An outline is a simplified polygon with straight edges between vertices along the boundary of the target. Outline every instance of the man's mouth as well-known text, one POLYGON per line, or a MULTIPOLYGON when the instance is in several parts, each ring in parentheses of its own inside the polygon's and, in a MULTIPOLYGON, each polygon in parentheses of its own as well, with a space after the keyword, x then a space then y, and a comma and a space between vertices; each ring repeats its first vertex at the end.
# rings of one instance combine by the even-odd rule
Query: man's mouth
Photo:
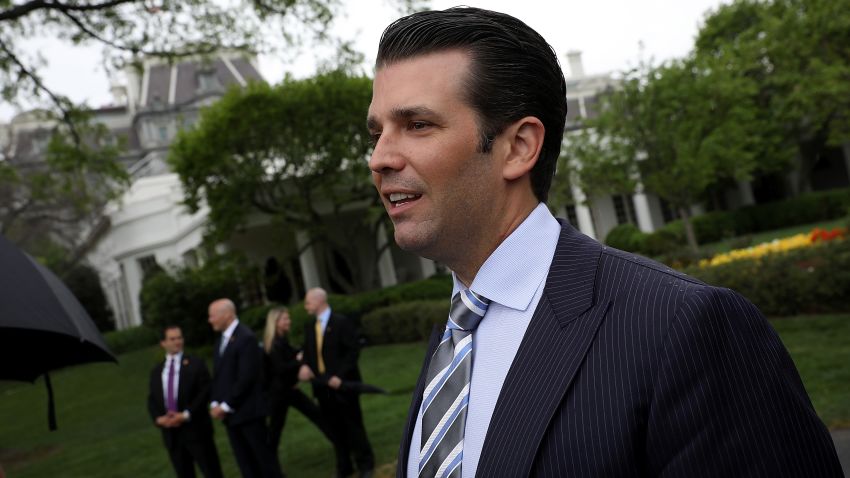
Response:
POLYGON ((417 194, 403 193, 390 193, 388 198, 393 207, 399 207, 417 200, 422 196, 417 194))

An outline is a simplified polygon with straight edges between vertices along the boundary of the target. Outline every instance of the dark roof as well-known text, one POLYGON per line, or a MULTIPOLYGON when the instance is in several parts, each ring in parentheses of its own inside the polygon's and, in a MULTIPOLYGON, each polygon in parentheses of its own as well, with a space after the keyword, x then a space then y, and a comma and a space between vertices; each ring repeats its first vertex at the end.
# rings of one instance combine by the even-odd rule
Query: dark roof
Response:
MULTIPOLYGON (((177 71, 173 105, 185 105, 205 96, 212 91, 221 93, 233 84, 239 84, 239 80, 220 57, 207 60, 187 61, 177 64, 177 71), (212 85, 207 84, 211 78, 205 78, 203 85, 200 77, 204 75, 212 75, 212 85)), ((158 102, 160 107, 169 105, 169 95, 172 77, 172 65, 163 64, 151 66, 149 72, 145 109, 155 108, 158 102)), ((232 66, 245 81, 262 80, 261 75, 246 58, 233 57, 228 59, 232 66)))

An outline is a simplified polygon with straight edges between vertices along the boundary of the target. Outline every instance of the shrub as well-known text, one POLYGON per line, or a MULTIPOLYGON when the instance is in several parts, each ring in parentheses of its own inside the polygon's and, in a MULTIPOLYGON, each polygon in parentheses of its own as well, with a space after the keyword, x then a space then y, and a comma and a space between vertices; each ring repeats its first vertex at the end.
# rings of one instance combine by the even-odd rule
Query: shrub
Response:
POLYGON ((408 342, 425 340, 429 337, 434 325, 445 326, 447 316, 449 308, 449 300, 447 296, 442 300, 424 300, 401 303, 379 308, 366 314, 362 318, 362 331, 371 344, 382 344, 408 342))
MULTIPOLYGON (((334 312, 344 315, 352 319, 361 330, 365 342, 371 343, 371 339, 365 329, 363 322, 364 315, 381 308, 397 304, 419 301, 441 300, 447 303, 452 291, 452 281, 450 276, 444 275, 438 275, 422 280, 393 286, 382 289, 364 292, 359 294, 347 295, 329 294, 328 301, 334 312)), ((304 328, 314 322, 304 309, 303 302, 289 307, 292 326, 290 341, 295 344, 300 344, 303 339, 304 328)), ((448 313, 448 305, 444 305, 444 312, 448 313)))
POLYGON ((718 211, 714 211, 692 218, 692 224, 698 243, 702 244, 713 242, 736 236, 736 228, 734 216, 728 212, 718 211))
POLYGON ((668 254, 684 247, 686 243, 683 224, 679 221, 672 221, 661 228, 647 235, 644 244, 644 249, 642 252, 652 256, 659 256, 664 254, 668 254))
POLYGON ((113 354, 117 355, 147 347, 159 343, 159 332, 151 327, 142 325, 118 331, 111 331, 104 334, 104 338, 109 348, 113 354))
POLYGON ((207 309, 210 302, 226 296, 235 300, 239 297, 239 289, 237 277, 234 267, 220 260, 211 260, 198 269, 184 268, 168 272, 163 271, 152 276, 144 282, 140 296, 142 317, 145 324, 157 331, 166 325, 180 325, 187 345, 199 345, 213 343, 215 336, 207 321, 207 309))
POLYGON ((684 271, 710 284, 731 288, 748 298, 765 314, 771 316, 781 316, 816 313, 850 312, 850 240, 838 240, 776 254, 765 255, 756 260, 741 260, 706 268, 692 267, 684 271))
POLYGON ((115 325, 112 314, 101 286, 98 274, 92 267, 82 264, 77 264, 64 275, 63 281, 87 312, 100 332, 115 330, 115 325))
POLYGON ((731 212, 736 235, 764 231, 820 221, 839 218, 844 215, 850 206, 850 188, 808 193, 784 200, 765 204, 744 207, 731 212))
POLYGON ((605 238, 605 244, 618 249, 635 253, 644 251, 646 246, 647 235, 641 231, 633 224, 629 223, 625 223, 617 226, 610 231, 605 238))

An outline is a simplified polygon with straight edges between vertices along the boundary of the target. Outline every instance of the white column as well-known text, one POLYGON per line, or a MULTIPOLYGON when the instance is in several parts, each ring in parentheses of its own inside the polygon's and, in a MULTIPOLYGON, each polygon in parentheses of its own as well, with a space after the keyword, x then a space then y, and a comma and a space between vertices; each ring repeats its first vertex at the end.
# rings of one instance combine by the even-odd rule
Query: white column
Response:
POLYGON ((740 202, 742 206, 750 205, 754 205, 756 203, 753 192, 751 182, 744 180, 740 180, 742 181, 737 181, 737 185, 739 193, 740 202))
POLYGON ((652 220, 652 215, 648 198, 644 192, 639 187, 638 191, 632 196, 638 228, 643 232, 649 233, 654 231, 655 227, 652 220))
MULTIPOLYGON (((302 276, 305 288, 308 289, 321 286, 320 280, 313 247, 309 245, 299 256, 299 261, 302 272, 302 276)), ((305 245, 309 243, 309 235, 305 232, 300 230, 296 232, 296 243, 298 248, 302 249, 305 245)))
POLYGON ((577 227, 583 233, 592 238, 596 238, 593 222, 590 209, 586 204, 586 196, 580 188, 573 186, 572 191, 575 202, 576 217, 578 222, 577 227))
POLYGON ((378 259, 378 270, 382 288, 383 287, 389 287, 397 284, 398 282, 390 248, 386 247, 388 243, 385 226, 381 224, 378 229, 377 234, 377 245, 379 249, 383 248, 383 249, 378 259))

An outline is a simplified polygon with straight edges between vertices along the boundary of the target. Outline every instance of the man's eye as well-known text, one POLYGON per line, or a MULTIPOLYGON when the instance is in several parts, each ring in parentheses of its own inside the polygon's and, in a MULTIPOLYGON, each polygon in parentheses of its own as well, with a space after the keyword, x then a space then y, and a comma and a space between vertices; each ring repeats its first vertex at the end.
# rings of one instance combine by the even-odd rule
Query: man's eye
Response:
POLYGON ((412 121, 409 126, 411 130, 421 130, 426 128, 430 125, 426 122, 422 121, 412 121))

